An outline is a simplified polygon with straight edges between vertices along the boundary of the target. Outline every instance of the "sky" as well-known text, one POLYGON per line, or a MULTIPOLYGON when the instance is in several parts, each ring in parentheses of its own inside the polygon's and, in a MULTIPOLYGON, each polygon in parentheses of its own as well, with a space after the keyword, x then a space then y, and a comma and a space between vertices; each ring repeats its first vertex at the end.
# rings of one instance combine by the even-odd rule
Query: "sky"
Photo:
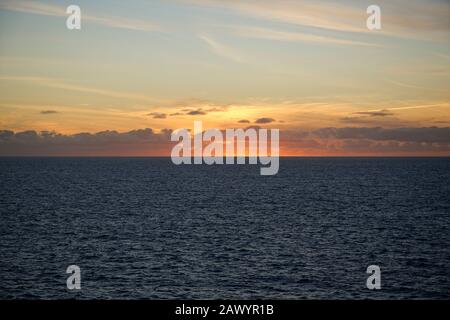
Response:
POLYGON ((240 0, 236 1, 216 0, 50 1, 0 0, 0 155, 79 155, 168 156, 173 145, 169 140, 171 131, 181 128, 192 128, 194 120, 202 120, 204 128, 240 128, 255 127, 280 129, 280 153, 286 156, 450 156, 450 1, 437 0, 299 1, 240 0), (382 30, 370 30, 366 27, 367 7, 373 3, 381 8, 382 30), (81 7, 81 30, 68 30, 66 9, 71 3, 81 7))

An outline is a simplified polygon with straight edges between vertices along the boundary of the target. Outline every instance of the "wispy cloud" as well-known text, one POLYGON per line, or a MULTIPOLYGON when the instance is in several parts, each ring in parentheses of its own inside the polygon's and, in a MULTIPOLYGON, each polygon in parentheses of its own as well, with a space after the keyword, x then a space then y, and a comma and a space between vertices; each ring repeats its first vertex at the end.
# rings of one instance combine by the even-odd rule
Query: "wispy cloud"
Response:
POLYGON ((112 90, 108 90, 91 87, 84 86, 68 83, 63 80, 55 79, 51 78, 28 76, 0 76, 0 80, 11 81, 20 81, 31 82, 35 84, 53 88, 74 91, 105 96, 113 98, 117 98, 126 99, 139 102, 159 104, 162 103, 166 103, 169 101, 149 97, 144 95, 127 92, 124 92, 112 90))
POLYGON ((238 1, 216 0, 184 0, 183 2, 201 6, 205 6, 231 10, 241 14, 269 20, 274 20, 292 24, 315 27, 324 29, 354 32, 365 32, 365 24, 357 24, 358 18, 364 17, 365 12, 358 8, 353 7, 320 2, 321 1, 289 1, 281 0, 277 1, 261 0, 246 0, 238 1))
POLYGON ((243 26, 235 26, 230 28, 234 34, 238 36, 251 38, 273 40, 277 41, 298 42, 316 43, 323 44, 345 45, 368 46, 381 46, 376 44, 366 42, 356 41, 316 35, 304 33, 296 32, 291 32, 272 29, 259 27, 243 26))
MULTIPOLYGON (((41 3, 40 2, 23 0, 6 0, 0 2, 0 10, 14 11, 18 12, 57 17, 67 17, 66 11, 65 7, 41 3)), ((104 26, 114 28, 144 31, 155 31, 162 30, 161 26, 145 21, 118 17, 91 15, 86 13, 82 10, 82 20, 104 26)))
POLYGON ((449 90, 444 90, 433 88, 428 88, 420 86, 410 84, 392 80, 388 79, 385 80, 385 81, 391 84, 393 84, 397 86, 406 88, 423 90, 430 91, 438 92, 442 92, 447 93, 448 91, 449 90))
POLYGON ((240 63, 244 61, 242 54, 235 49, 217 41, 208 36, 204 35, 199 35, 198 37, 206 43, 211 51, 216 54, 227 59, 237 62, 241 62, 240 63))
MULTIPOLYGON (((349 33, 373 33, 366 28, 366 20, 368 16, 366 12, 367 6, 357 1, 333 3, 329 1, 309 0, 292 1, 288 0, 243 0, 239 1, 219 0, 179 0, 179 1, 199 6, 229 10, 238 14, 253 17, 260 19, 325 30, 349 33)), ((378 0, 377 4, 382 8, 383 29, 376 33, 397 37, 415 38, 419 37, 429 40, 432 36, 448 42, 448 31, 450 16, 450 3, 446 1, 395 0, 397 1, 378 0)))
MULTIPOLYGON (((384 110, 404 110, 415 109, 434 108, 450 108, 450 103, 446 102, 442 102, 444 103, 433 104, 419 105, 415 105, 400 107, 395 107, 387 108, 384 110)), ((381 111, 383 110, 370 110, 372 112, 381 111)))

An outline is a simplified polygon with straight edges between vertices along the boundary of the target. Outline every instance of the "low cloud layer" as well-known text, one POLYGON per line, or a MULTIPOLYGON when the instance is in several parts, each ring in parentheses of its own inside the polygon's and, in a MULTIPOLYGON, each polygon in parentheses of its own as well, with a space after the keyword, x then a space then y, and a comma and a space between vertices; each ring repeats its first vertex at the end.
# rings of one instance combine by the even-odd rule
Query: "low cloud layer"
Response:
MULTIPOLYGON (((345 127, 341 128, 329 127, 309 131, 295 130, 281 131, 280 136, 281 155, 371 155, 443 155, 450 156, 450 127, 415 127, 393 128, 369 127, 345 127)), ((47 131, 40 132, 30 131, 15 132, 7 130, 0 130, 0 156, 111 156, 169 156, 174 143, 170 141, 171 129, 165 129, 159 132, 146 128, 126 132, 106 131, 95 133, 80 133, 68 135, 47 131)))
POLYGON ((324 139, 365 139, 379 141, 389 141, 429 143, 435 143, 450 144, 450 127, 442 128, 434 127, 412 128, 395 128, 387 129, 379 127, 367 128, 369 127, 355 128, 332 128, 324 128, 312 131, 310 135, 324 139))
POLYGON ((399 155, 422 156, 431 155, 450 156, 450 127, 441 128, 435 127, 415 127, 393 128, 369 127, 348 127, 340 128, 330 127, 328 128, 322 128, 310 131, 289 131, 282 134, 282 141, 280 144, 284 149, 284 153, 288 154, 337 155, 341 156, 352 155, 399 155))
POLYGON ((170 137, 171 130, 165 129, 158 133, 149 128, 120 133, 116 131, 104 131, 96 133, 80 133, 69 135, 60 134, 55 132, 46 131, 38 132, 30 130, 30 131, 15 132, 7 130, 0 130, 0 155, 81 155, 79 156, 91 155, 165 155, 167 150, 170 137))

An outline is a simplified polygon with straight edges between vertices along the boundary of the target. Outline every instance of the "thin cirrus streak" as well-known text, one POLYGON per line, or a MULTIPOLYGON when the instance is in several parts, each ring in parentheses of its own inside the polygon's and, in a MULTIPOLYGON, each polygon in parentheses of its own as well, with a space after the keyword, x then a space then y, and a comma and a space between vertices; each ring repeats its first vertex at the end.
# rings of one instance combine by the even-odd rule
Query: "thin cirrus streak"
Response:
POLYGON ((393 84, 397 86, 414 89, 426 90, 429 91, 442 92, 446 93, 449 91, 447 90, 441 90, 434 88, 428 88, 420 86, 413 85, 397 81, 395 81, 387 79, 386 82, 393 84))
MULTIPOLYGON (((58 17, 67 17, 66 11, 66 7, 59 6, 41 3, 33 1, 19 0, 8 0, 0 2, 0 10, 15 11, 24 13, 58 17)), ((120 17, 113 17, 85 14, 83 11, 82 17, 84 21, 90 22, 109 27, 114 28, 134 30, 145 31, 158 31, 162 30, 162 26, 144 21, 120 17)))
MULTIPOLYGON (((258 18, 264 20, 276 21, 292 25, 309 27, 319 29, 347 33, 357 33, 368 34, 371 32, 365 27, 366 9, 370 2, 365 6, 356 1, 336 4, 329 2, 306 0, 291 1, 249 0, 237 1, 215 0, 178 0, 178 2, 205 7, 227 9, 242 15, 258 18)), ((430 40, 431 34, 444 33, 438 36, 438 39, 448 42, 447 34, 450 6, 448 2, 433 1, 401 0, 390 1, 380 0, 375 3, 384 9, 382 14, 384 23, 387 27, 381 29, 378 33, 387 36, 407 38, 414 38, 418 37, 430 40)))
POLYGON ((118 98, 147 103, 164 103, 168 101, 149 97, 144 95, 118 91, 100 89, 86 86, 82 86, 68 83, 63 80, 44 77, 28 76, 4 76, 0 76, 0 80, 12 81, 16 81, 31 82, 40 85, 52 88, 61 89, 80 92, 88 93, 105 96, 113 98, 118 98))
POLYGON ((296 42, 318 43, 322 44, 349 45, 359 46, 378 47, 382 47, 382 45, 367 42, 342 39, 338 38, 315 35, 297 32, 290 32, 273 29, 257 27, 245 26, 234 26, 229 28, 233 34, 242 37, 246 37, 251 38, 273 40, 279 41, 296 42))
POLYGON ((381 109, 368 110, 367 112, 378 112, 392 110, 404 110, 415 109, 434 108, 439 108, 437 107, 444 108, 450 108, 450 103, 446 102, 442 102, 444 103, 433 104, 419 105, 415 105, 400 107, 393 107, 381 109))
MULTIPOLYGON (((217 8, 225 8, 244 15, 252 16, 263 19, 280 21, 296 25, 302 25, 331 30, 351 32, 366 32, 363 25, 357 25, 351 22, 347 22, 341 17, 356 17, 361 16, 361 9, 349 7, 332 5, 327 6, 316 1, 299 1, 295 2, 289 1, 255 1, 251 0, 239 1, 205 0, 181 0, 178 2, 187 3, 193 5, 217 8), (336 16, 336 12, 341 13, 336 16)), ((351 21, 353 19, 347 19, 347 21, 351 21)))

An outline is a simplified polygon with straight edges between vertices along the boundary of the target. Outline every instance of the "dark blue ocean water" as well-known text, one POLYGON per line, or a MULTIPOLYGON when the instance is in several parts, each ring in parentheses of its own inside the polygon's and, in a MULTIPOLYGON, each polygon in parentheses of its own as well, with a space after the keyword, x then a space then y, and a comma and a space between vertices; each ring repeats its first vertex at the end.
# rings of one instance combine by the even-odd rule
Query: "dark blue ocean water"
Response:
POLYGON ((175 166, 166 158, 1 158, 0 166, 0 298, 297 298, 395 298, 450 298, 450 158, 303 158, 281 159, 279 175, 259 176, 259 166, 175 166), (366 267, 373 264, 381 266, 382 289, 374 292, 366 288, 366 267), (66 267, 74 263, 81 268, 81 291, 73 292, 66 289, 66 267))

